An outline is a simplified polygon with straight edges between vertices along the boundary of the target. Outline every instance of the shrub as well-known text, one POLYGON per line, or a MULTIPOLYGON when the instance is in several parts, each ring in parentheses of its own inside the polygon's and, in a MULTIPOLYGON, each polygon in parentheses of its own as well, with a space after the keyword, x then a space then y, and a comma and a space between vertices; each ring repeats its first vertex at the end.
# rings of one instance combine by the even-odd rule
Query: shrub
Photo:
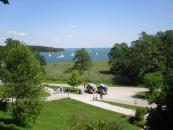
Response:
POLYGON ((144 83, 145 87, 149 88, 149 91, 151 94, 154 93, 154 92, 159 90, 159 88, 160 90, 163 85, 163 77, 161 73, 159 72, 155 72, 153 73, 149 73, 145 74, 144 79, 144 83))
POLYGON ((149 88, 149 91, 146 95, 147 100, 151 103, 155 102, 156 103, 161 103, 161 102, 158 97, 160 97, 160 96, 165 88, 163 76, 161 73, 162 72, 156 72, 152 73, 149 73, 144 76, 144 85, 149 88))
POLYGON ((135 116, 135 120, 139 121, 145 118, 144 117, 144 116, 147 112, 148 111, 144 108, 137 108, 136 111, 135 116))
POLYGON ((137 124, 135 125, 142 127, 146 124, 146 121, 144 117, 147 113, 147 112, 146 108, 137 108, 136 110, 135 117, 131 118, 133 124, 137 124))
POLYGON ((71 121, 70 119, 71 123, 71 129, 69 130, 124 130, 126 126, 126 124, 115 120, 90 120, 86 115, 79 113, 75 113, 77 114, 73 114, 71 121))
POLYGON ((65 90, 65 92, 73 93, 77 94, 81 94, 80 91, 80 89, 76 88, 72 89, 74 88, 66 87, 65 90))
POLYGON ((0 111, 3 111, 5 114, 8 110, 8 105, 9 107, 8 101, 10 100, 6 99, 0 99, 0 111))

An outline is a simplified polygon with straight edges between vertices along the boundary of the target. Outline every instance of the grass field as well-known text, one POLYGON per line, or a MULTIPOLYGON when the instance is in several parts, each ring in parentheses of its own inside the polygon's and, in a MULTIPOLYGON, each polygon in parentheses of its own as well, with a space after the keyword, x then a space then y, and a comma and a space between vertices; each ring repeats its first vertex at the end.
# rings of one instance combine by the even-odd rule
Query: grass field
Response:
MULTIPOLYGON (((108 61, 94 61, 93 60, 91 69, 89 71, 85 71, 83 75, 84 79, 88 80, 86 81, 88 82, 101 83, 105 83, 112 84, 113 75, 111 74, 106 74, 105 72, 109 71, 108 61)), ((46 80, 52 82, 67 82, 67 80, 71 74, 67 71, 73 66, 73 62, 61 62, 63 63, 49 64, 45 66, 44 67, 46 74, 46 80)))
MULTIPOLYGON (((14 126, 15 125, 5 125, 1 123, 0 124, 0 129, 5 130, 68 130, 68 129, 70 126, 72 119, 73 121, 72 117, 75 113, 79 113, 87 115, 90 120, 116 120, 122 122, 126 124, 125 130, 139 130, 139 128, 134 125, 133 125, 128 122, 129 118, 130 117, 126 116, 120 114, 105 110, 89 105, 73 100, 69 99, 60 99, 62 100, 47 102, 45 103, 41 113, 38 119, 34 125, 33 128, 26 129, 14 126), (9 128, 10 126, 14 128, 9 128)), ((2 118, 3 113, 0 113, 0 117, 2 118)))
POLYGON ((145 108, 143 107, 137 106, 125 104, 112 102, 110 101, 104 101, 102 102, 108 103, 112 105, 120 106, 121 107, 129 109, 134 109, 134 110, 138 108, 145 108))

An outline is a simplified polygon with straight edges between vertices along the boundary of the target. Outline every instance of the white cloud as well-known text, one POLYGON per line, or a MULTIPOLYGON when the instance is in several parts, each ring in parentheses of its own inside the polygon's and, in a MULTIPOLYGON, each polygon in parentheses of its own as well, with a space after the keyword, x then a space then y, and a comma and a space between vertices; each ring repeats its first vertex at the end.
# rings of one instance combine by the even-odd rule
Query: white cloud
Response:
POLYGON ((24 32, 11 31, 8 31, 7 30, 6 35, 11 36, 26 36, 26 33, 24 32))

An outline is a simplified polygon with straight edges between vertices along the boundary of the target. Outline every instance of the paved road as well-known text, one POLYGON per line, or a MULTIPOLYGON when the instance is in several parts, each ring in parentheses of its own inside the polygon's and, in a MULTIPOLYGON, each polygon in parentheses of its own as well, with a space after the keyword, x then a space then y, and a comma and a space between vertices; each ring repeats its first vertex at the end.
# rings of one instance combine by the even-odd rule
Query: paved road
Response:
MULTIPOLYGON (((70 98, 84 103, 98 107, 104 109, 112 111, 118 113, 130 116, 134 116, 135 114, 135 110, 128 109, 121 107, 109 104, 104 102, 98 101, 93 101, 93 95, 91 94, 87 94, 85 93, 81 95, 73 94, 69 94, 69 96, 70 98)), ((67 98, 68 96, 68 94, 66 93, 57 93, 52 90, 54 89, 47 88, 47 91, 51 93, 51 96, 47 97, 46 100, 49 101, 56 100, 64 98, 67 98)))
MULTIPOLYGON (((113 102, 125 104, 132 105, 140 106, 145 107, 155 107, 155 105, 149 105, 148 101, 143 99, 141 99, 135 96, 137 92, 146 91, 147 91, 149 90, 145 88, 133 87, 109 87, 108 92, 108 94, 106 95, 104 95, 104 100, 107 101, 111 101, 113 102)), ((67 84, 62 84, 50 83, 47 85, 52 86, 56 86, 67 87, 71 87, 67 84)), ((83 90, 84 88, 82 84, 81 86, 78 87, 83 90)), ((87 96, 85 95, 84 95, 82 96, 87 96)))

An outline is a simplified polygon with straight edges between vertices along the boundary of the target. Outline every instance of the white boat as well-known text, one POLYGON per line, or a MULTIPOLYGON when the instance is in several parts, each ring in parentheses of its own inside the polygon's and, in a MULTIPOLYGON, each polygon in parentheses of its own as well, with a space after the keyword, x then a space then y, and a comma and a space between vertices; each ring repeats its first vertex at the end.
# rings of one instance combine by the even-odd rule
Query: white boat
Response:
POLYGON ((49 52, 49 57, 51 57, 51 54, 49 52))
POLYGON ((62 55, 55 57, 58 58, 64 58, 64 55, 60 54, 62 55))
POLYGON ((72 58, 74 55, 72 52, 71 54, 72 58))
POLYGON ((97 51, 95 55, 98 55, 97 51))

